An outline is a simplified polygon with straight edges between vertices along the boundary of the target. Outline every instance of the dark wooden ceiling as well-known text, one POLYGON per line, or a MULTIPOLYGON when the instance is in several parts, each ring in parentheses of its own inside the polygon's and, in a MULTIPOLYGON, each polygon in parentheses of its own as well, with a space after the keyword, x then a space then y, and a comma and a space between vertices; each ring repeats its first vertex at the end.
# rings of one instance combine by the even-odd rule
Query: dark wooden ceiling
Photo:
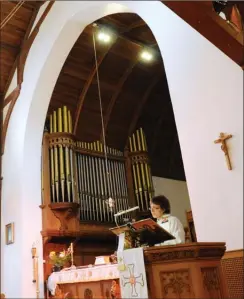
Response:
MULTIPOLYGON (((185 176, 177 132, 163 63, 155 38, 148 27, 140 17, 134 14, 117 14, 108 16, 97 21, 99 27, 105 26, 114 32, 115 38, 111 44, 105 45, 97 43, 97 49, 103 109, 107 141, 110 146, 122 149, 126 146, 128 137, 137 127, 143 127, 146 134, 153 175, 181 180, 185 180, 185 176), (138 56, 144 47, 148 47, 154 51, 155 59, 149 63, 142 62, 138 56)), ((51 98, 49 113, 55 109, 65 104, 72 112, 76 136, 83 141, 93 141, 101 138, 101 124, 92 37, 93 26, 89 25, 81 34, 71 51, 62 68, 51 98)), ((222 22, 217 15, 213 14, 210 2, 188 1, 162 1, 170 8, 239 64, 243 64, 241 46, 236 37, 231 35, 228 30, 224 30, 222 22)), ((28 35, 42 1, 27 1, 1 31, 1 41, 0 54, 1 72, 0 93, 5 94, 13 73, 14 67, 24 41, 28 35)), ((17 2, 3 1, 1 5, 1 21, 10 12, 17 2)))
MULTIPOLYGON (((0 31, 0 64, 1 68, 0 77, 0 94, 4 94, 12 77, 12 75, 16 65, 16 60, 21 50, 24 40, 27 38, 30 31, 36 15, 40 6, 44 2, 38 1, 25 1, 25 3, 20 7, 16 13, 0 31)), ((0 6, 0 11, 1 23, 17 5, 18 1, 1 1, 0 6)))
MULTIPOLYGON (((127 144, 128 138, 137 128, 142 127, 146 135, 152 167, 152 174, 163 177, 185 180, 182 160, 172 106, 162 59, 155 39, 149 27, 136 14, 115 14, 96 21, 100 29, 105 28, 114 34, 113 42, 106 45, 96 41, 97 57, 99 68, 99 72, 104 119, 107 145, 123 150, 127 144), (140 58, 141 52, 145 49, 150 49, 155 54, 152 62, 143 62, 140 58)), ((89 142, 101 139, 102 130, 96 73, 93 41, 92 37, 94 30, 92 23, 82 32, 68 56, 59 75, 50 103, 49 112, 63 105, 67 105, 72 112, 74 123, 74 132, 80 140, 89 142)))

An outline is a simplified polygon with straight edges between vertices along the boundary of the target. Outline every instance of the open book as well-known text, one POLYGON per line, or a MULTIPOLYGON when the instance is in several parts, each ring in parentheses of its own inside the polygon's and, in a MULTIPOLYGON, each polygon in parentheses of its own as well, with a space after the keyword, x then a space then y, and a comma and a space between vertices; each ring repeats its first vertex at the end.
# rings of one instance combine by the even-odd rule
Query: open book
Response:
POLYGON ((126 225, 121 226, 109 229, 114 233, 114 234, 119 235, 124 232, 129 231, 131 231, 135 238, 139 239, 139 243, 142 245, 147 245, 152 246, 156 244, 162 243, 166 241, 175 239, 175 237, 173 236, 154 221, 152 219, 148 218, 149 219, 144 219, 133 223, 129 223, 126 225))

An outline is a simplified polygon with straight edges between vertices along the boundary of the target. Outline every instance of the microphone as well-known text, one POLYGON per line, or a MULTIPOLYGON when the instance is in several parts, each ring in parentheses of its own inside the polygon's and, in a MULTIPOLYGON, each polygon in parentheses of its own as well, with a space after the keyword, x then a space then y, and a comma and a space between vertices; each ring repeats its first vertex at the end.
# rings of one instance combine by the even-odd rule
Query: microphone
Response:
POLYGON ((114 214, 114 217, 118 217, 119 216, 133 211, 139 209, 139 206, 138 206, 131 208, 127 210, 119 212, 116 214, 114 214))

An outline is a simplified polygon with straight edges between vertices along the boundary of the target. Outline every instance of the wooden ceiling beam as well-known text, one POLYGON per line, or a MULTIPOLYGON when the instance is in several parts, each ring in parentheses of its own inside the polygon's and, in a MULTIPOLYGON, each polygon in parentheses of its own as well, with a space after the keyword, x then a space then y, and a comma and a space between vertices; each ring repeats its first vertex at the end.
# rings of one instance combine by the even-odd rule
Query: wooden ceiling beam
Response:
MULTIPOLYGON (((154 47, 158 44, 157 43, 149 44, 145 44, 141 42, 136 39, 133 39, 128 37, 123 34, 126 33, 127 33, 131 30, 127 30, 127 27, 118 28, 118 27, 115 23, 111 25, 113 25, 116 26, 117 33, 117 37, 132 43, 139 47, 144 48, 145 46, 149 46, 154 47)), ((103 27, 103 26, 111 24, 112 23, 108 23, 98 22, 100 21, 96 22, 99 26, 103 27)), ((139 26, 138 23, 137 25, 139 26)))
POLYGON ((129 138, 133 133, 135 129, 135 127, 140 116, 143 108, 149 97, 153 89, 159 81, 161 77, 160 76, 157 72, 148 86, 141 100, 138 105, 139 106, 136 112, 135 113, 130 125, 127 136, 128 136, 127 143, 126 145, 128 145, 128 142, 129 138))
MULTIPOLYGON (((25 8, 29 10, 36 10, 34 9, 38 8, 38 10, 41 5, 41 0, 39 4, 37 1, 25 1, 24 5, 23 3, 23 8, 25 8)), ((18 0, 17 2, 19 2, 18 0)))
POLYGON ((147 24, 143 21, 145 20, 142 20, 138 21, 129 26, 125 29, 124 33, 127 32, 128 32, 134 29, 145 26, 147 24))
POLYGON ((155 48, 153 47, 157 46, 157 43, 149 44, 143 43, 135 39, 130 38, 123 35, 123 34, 119 34, 121 35, 118 35, 118 37, 131 43, 136 45, 136 46, 141 48, 150 47, 155 48))
MULTIPOLYGON (((135 56, 137 57, 133 60, 132 61, 129 66, 121 77, 116 87, 116 90, 114 94, 113 94, 109 103, 105 117, 104 124, 105 136, 110 117, 115 103, 122 89, 124 84, 128 78, 131 73, 133 69, 136 65, 138 61, 138 56, 135 56)), ((102 140, 103 134, 103 132, 101 132, 100 136, 100 140, 102 140)))
POLYGON ((33 11, 33 13, 29 23, 20 47, 18 47, 18 53, 16 58, 14 62, 10 72, 8 78, 7 82, 4 88, 3 95, 4 93, 4 99, 6 96, 6 94, 11 82, 15 72, 16 68, 18 64, 19 58, 21 53, 21 49, 22 49, 28 38, 35 20, 39 10, 40 6, 38 5, 33 11))
POLYGON ((18 46, 16 46, 3 42, 0 43, 0 48, 3 48, 7 50, 14 51, 12 50, 16 51, 19 51, 20 49, 20 47, 18 46))
MULTIPOLYGON (((77 131, 80 114, 84 103, 85 98, 91 84, 96 73, 96 65, 94 65, 84 86, 78 100, 77 107, 75 114, 75 118, 74 127, 73 133, 76 134, 77 131)), ((111 48, 115 43, 114 43, 109 47, 107 49, 101 56, 98 60, 97 65, 99 69, 99 67, 107 55, 109 51, 111 48)))
POLYGON ((113 15, 109 15, 105 17, 105 21, 106 23, 114 25, 119 28, 124 28, 124 24, 114 18, 113 19, 113 15))

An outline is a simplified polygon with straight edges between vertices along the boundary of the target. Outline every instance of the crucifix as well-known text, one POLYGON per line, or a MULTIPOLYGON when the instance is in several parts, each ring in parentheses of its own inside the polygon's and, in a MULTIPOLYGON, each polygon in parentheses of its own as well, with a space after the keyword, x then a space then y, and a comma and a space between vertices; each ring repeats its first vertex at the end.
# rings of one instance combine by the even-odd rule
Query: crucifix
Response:
POLYGON ((221 148, 225 155, 227 166, 229 170, 232 170, 232 168, 229 155, 228 150, 226 143, 227 140, 233 137, 231 136, 233 135, 228 134, 230 135, 225 135, 225 134, 221 132, 219 137, 220 138, 214 141, 215 144, 220 143, 221 143, 221 148))

